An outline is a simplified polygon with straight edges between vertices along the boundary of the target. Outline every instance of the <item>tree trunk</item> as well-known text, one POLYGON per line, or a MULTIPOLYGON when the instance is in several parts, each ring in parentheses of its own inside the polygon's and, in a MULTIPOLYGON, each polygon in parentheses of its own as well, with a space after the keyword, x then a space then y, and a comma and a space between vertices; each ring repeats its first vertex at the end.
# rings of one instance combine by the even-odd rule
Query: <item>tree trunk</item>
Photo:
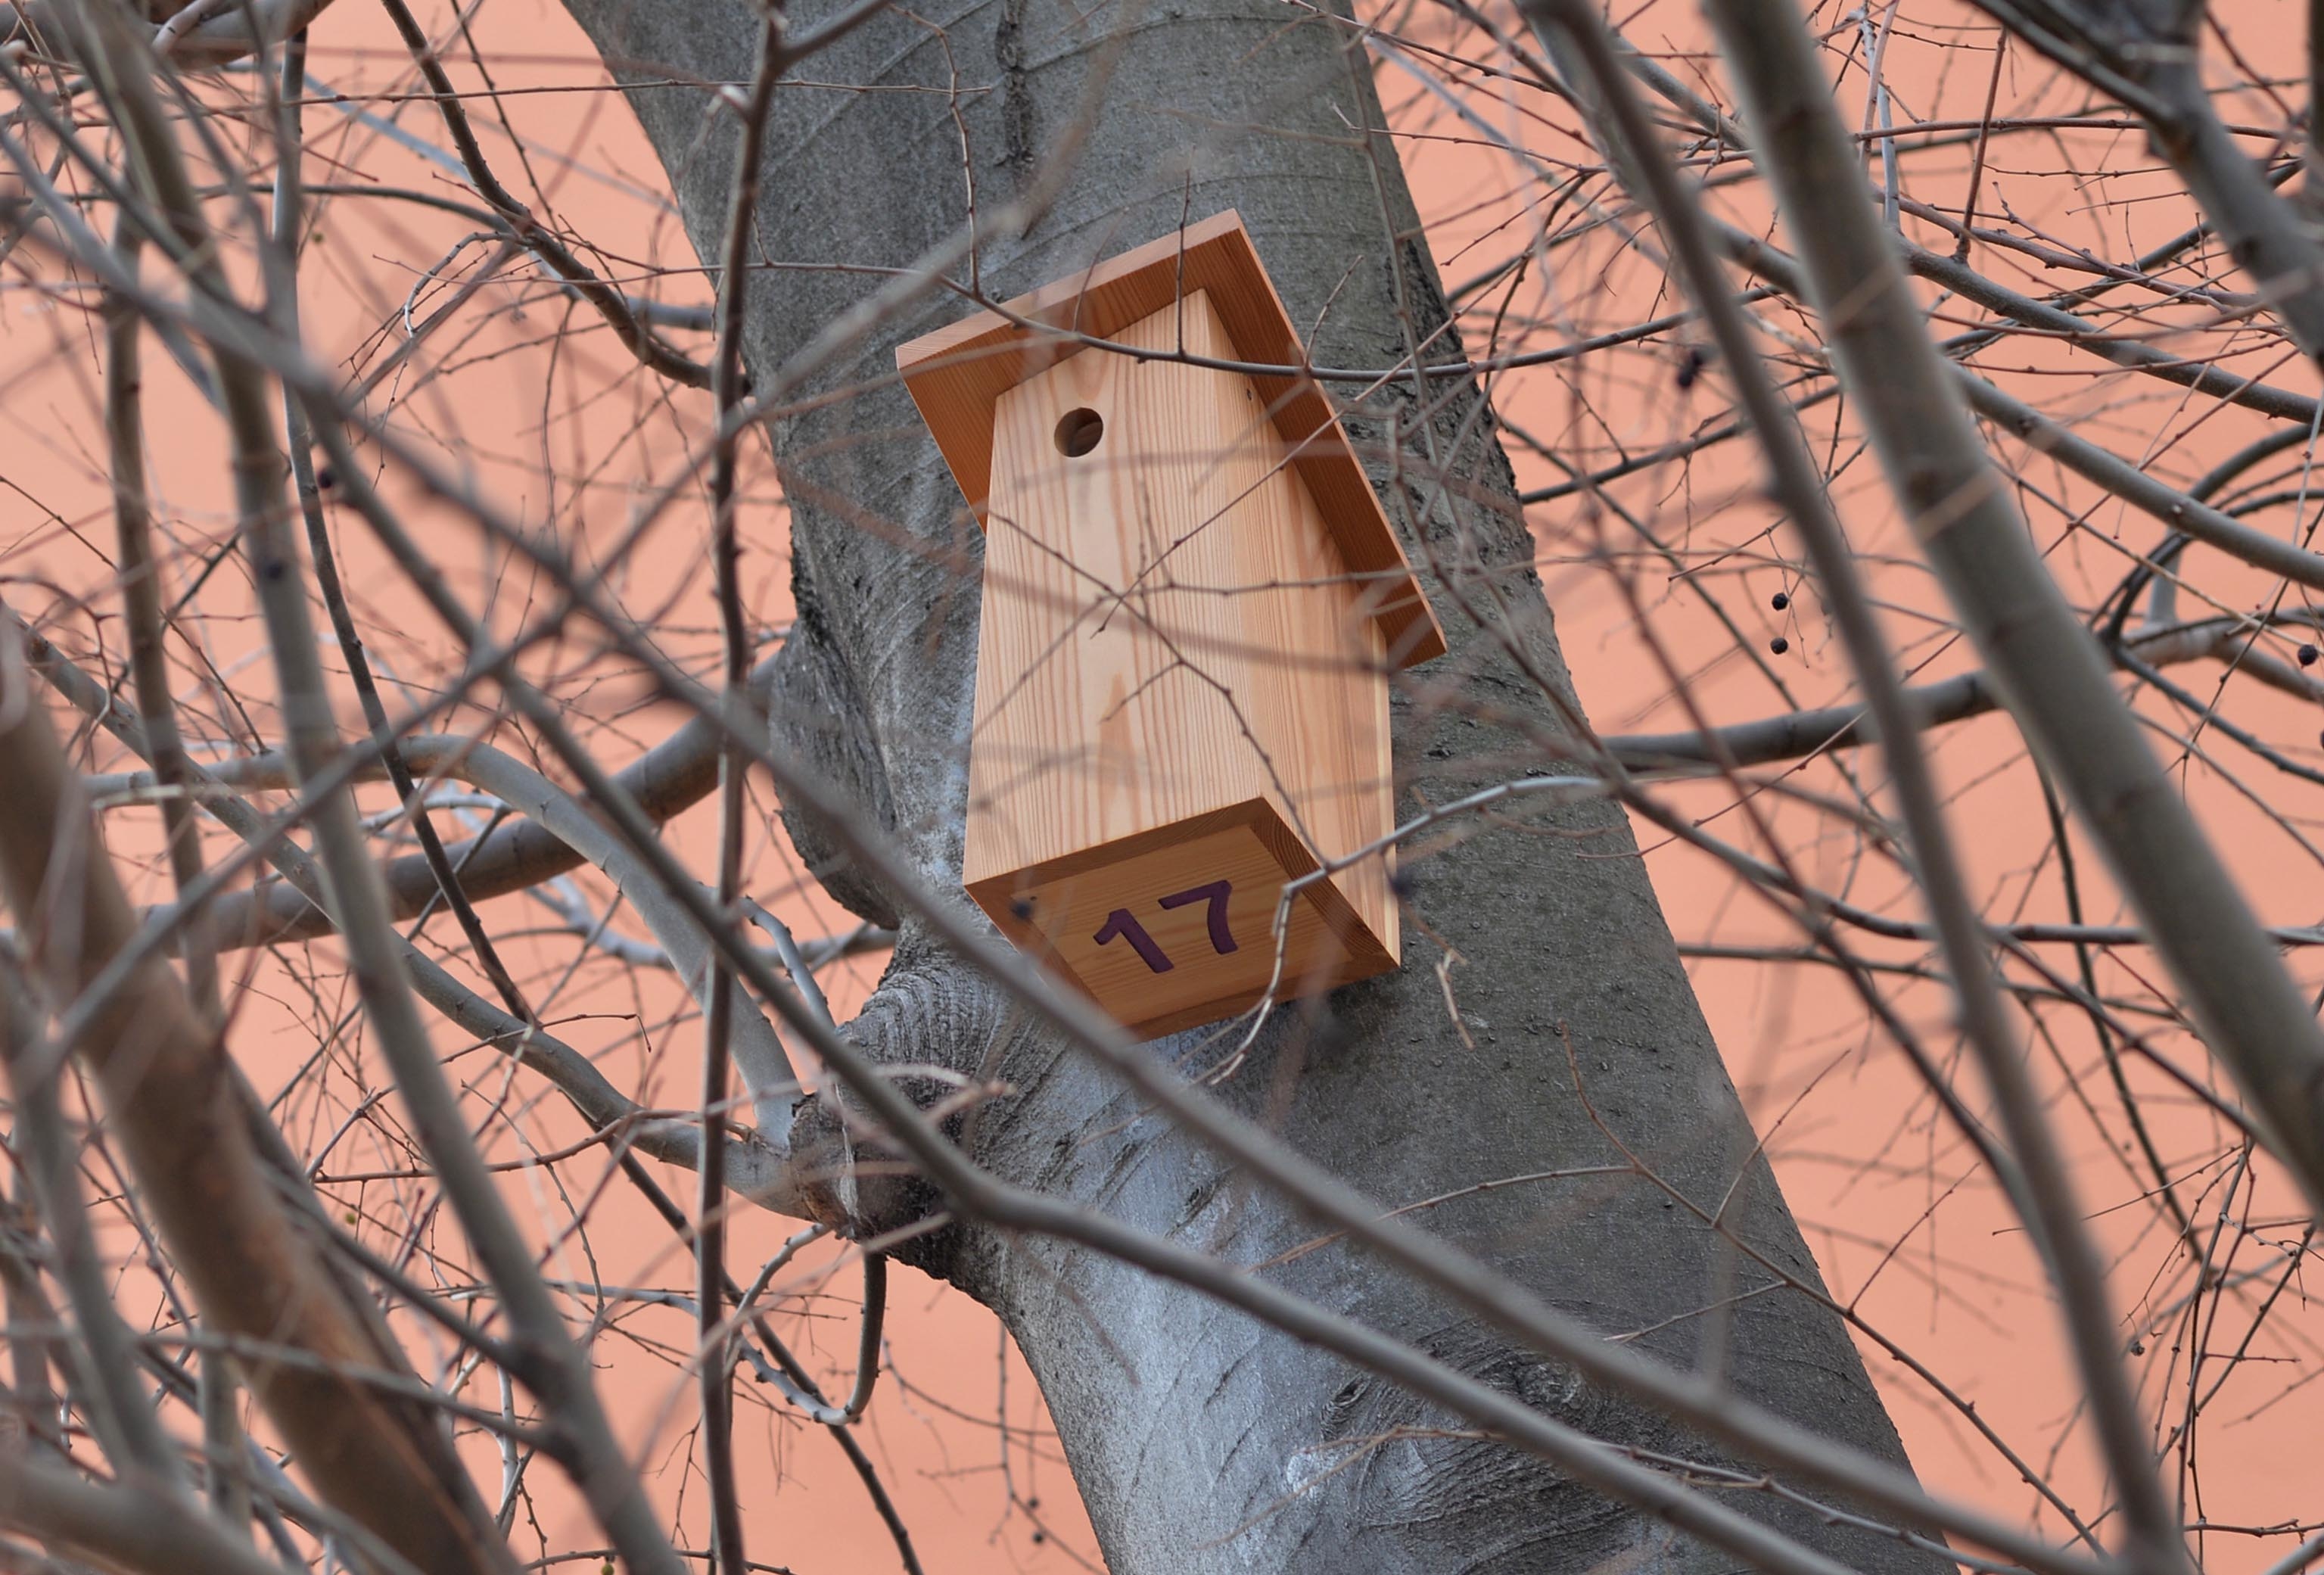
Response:
MULTIPOLYGON (((1230 206, 1240 210, 1319 364, 1388 366, 1446 311, 1392 148, 1349 129, 1382 124, 1363 50, 1342 21, 1261 0, 1167 0, 1151 7, 940 1, 873 19, 805 68, 816 81, 917 92, 788 87, 775 97, 753 253, 766 263, 906 268, 965 224, 970 176, 985 223, 1066 156, 1071 170, 1032 229, 981 235, 982 289, 1001 299, 1230 206)), ((1508 1175, 1619 1163, 1572 1086, 1566 1034, 1598 1113, 1670 1184, 1714 1210, 1744 1172, 1726 1217, 1735 1239, 1812 1287, 1817 1272, 1760 1158, 1618 809, 1602 802, 1540 815, 1558 834, 1485 834, 1407 862, 1406 967, 1275 1021, 1222 1096, 1391 1207, 1508 1175), (1435 973, 1439 936, 1455 947, 1456 1027, 1435 973)), ((1367 1374, 1145 1273, 1072 1248, 957 1225, 915 1245, 916 1260, 999 1312, 1039 1379, 1107 1558, 1117 1575, 1239 1570, 1396 1572, 1725 1569, 1731 1562, 1491 1441, 1397 1434, 1451 1423, 1367 1374)), ((872 384, 781 423, 776 436, 790 514, 798 617, 773 691, 778 731, 879 816, 930 885, 958 889, 982 541, 893 369, 894 345, 970 309, 942 290, 880 327, 806 391, 872 384)), ((1603 1175, 1501 1188, 1429 1211, 1423 1221, 1552 1302, 1683 1367, 1716 1361, 1739 1395, 1880 1459, 1903 1451, 1840 1321, 1796 1291, 1748 1296, 1774 1276, 1642 1179, 1603 1175)), ((933 945, 907 914, 892 967, 850 1036, 889 1058, 998 1073, 1015 1091, 967 1128, 975 1160, 996 1173, 1251 1266, 1311 1239, 1314 1228, 1231 1174, 933 945)), ((1434 802, 1526 770, 1577 715, 1505 458, 1469 387, 1436 381, 1434 443, 1454 484, 1443 498, 1424 483, 1431 434, 1404 431, 1405 479, 1388 507, 1402 530, 1434 503, 1420 542, 1408 539, 1452 647, 1394 703, 1398 769, 1434 802)), ((694 83, 748 79, 759 21, 748 0, 567 0, 621 77, 669 171, 696 253, 720 256, 736 123, 694 83)), ((1671 1423, 1510 1348, 1360 1255, 1333 1247, 1263 1271, 1608 1441, 1719 1460, 1671 1423)), ((775 266, 751 281, 746 353, 761 380, 886 281, 877 273, 775 266)), ((1749 1494, 1745 1506, 1861 1570, 1934 1568, 1922 1553, 1749 1494)), ((1377 479, 1416 393, 1407 377, 1346 419, 1377 479)), ((826 881, 856 911, 890 920, 884 895, 842 870, 826 881)), ((795 36, 843 9, 819 0, 790 12, 795 36)), ((791 826, 810 861, 825 852, 814 826, 791 826)))

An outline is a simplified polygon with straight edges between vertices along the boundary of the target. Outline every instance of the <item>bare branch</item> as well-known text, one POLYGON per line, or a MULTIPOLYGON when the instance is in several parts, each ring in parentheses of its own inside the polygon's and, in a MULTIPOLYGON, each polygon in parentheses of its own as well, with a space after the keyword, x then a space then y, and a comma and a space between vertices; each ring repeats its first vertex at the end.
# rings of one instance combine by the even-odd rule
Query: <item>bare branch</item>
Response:
POLYGON ((1711 13, 1763 141, 1753 152, 1775 188, 1840 365, 1914 528, 2015 715, 2093 834, 2220 1057, 2228 1064, 2315 1208, 2324 1208, 2324 1036, 2182 799, 2163 775, 2109 681, 2103 659, 2043 566, 1929 339, 1891 244, 1877 226, 1819 72, 1791 13, 1755 0, 1720 0, 1711 13))
POLYGON ((60 1465, 14 1451, 0 1455, 0 1521, 139 1575, 280 1575, 281 1568, 230 1538, 215 1524, 161 1492, 129 1482, 100 1487, 60 1465))
MULTIPOLYGON (((222 1329, 364 1368, 397 1370, 398 1356, 381 1348, 280 1209, 247 1134, 246 1119, 220 1045, 196 1018, 167 962, 152 956, 93 1014, 90 1031, 69 1047, 89 1063, 106 1095, 113 1132, 143 1185, 150 1206, 205 1313, 222 1329)), ((251 1383, 321 1495, 426 1570, 507 1571, 511 1563, 434 1417, 302 1365, 254 1368, 251 1383)), ((43 936, 37 962, 60 999, 78 994, 134 935, 136 926, 12 635, 0 627, 0 765, 9 812, 0 817, 0 870, 20 923, 43 936)))

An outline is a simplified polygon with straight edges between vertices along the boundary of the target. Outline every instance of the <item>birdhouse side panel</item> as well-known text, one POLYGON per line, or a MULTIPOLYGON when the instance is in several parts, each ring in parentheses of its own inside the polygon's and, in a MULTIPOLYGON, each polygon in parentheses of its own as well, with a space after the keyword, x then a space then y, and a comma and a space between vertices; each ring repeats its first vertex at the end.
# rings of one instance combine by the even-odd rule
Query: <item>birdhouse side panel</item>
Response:
MULTIPOLYGON (((1243 421, 1203 476, 1194 508, 1230 551, 1229 577, 1219 585, 1234 611, 1244 674, 1237 705, 1264 755, 1267 780, 1294 830, 1320 861, 1335 861, 1375 843, 1392 827, 1393 786, 1385 640, 1367 604, 1368 585, 1351 575, 1334 537, 1248 376, 1212 370, 1217 409, 1243 412, 1243 421)), ((1332 877, 1392 956, 1397 945, 1397 913, 1388 885, 1392 855, 1383 852, 1337 871, 1332 877)))

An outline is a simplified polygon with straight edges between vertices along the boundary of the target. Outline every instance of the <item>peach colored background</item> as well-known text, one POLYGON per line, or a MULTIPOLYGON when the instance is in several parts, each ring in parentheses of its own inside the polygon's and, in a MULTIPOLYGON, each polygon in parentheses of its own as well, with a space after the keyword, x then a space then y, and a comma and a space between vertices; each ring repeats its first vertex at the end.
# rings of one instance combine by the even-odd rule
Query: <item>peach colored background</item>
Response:
MULTIPOLYGON (((1850 999, 1821 970, 1704 961, 1696 970, 1706 1009, 1831 1285, 1986 1417, 2085 1506, 2097 1497, 2071 1414, 2074 1391, 2022 1238, 1850 999)), ((404 413, 466 452, 493 494, 586 551, 619 535, 640 487, 667 475, 703 422, 703 401, 647 383, 584 314, 535 288, 497 283, 398 385, 404 413)), ((1054 1570, 1084 1565, 1093 1547, 1025 1372, 983 1311, 903 1270, 890 1299, 895 1367, 862 1429, 932 1571, 1054 1570)), ((24 289, 21 269, 0 300, 0 472, 21 493, 0 506, 0 594, 85 652, 113 608, 90 322, 74 304, 24 289)), ((680 301, 707 299, 642 138, 554 0, 493 0, 475 20, 502 99, 475 108, 504 176, 519 168, 503 113, 559 219, 601 245, 625 285, 680 301)), ((1569 501, 1535 511, 1545 576, 1584 702, 1607 732, 1682 725, 1642 634, 1664 643, 1721 721, 1771 714, 1784 702, 1658 568, 1638 572, 1643 618, 1613 594, 1603 555, 1628 550, 1617 528, 1569 501)), ((1811 705, 1846 695, 1846 664, 1748 486, 1748 452, 1731 445, 1692 470, 1626 484, 1616 494, 1666 527, 1685 514, 1707 573, 1742 577, 1747 635, 1790 640, 1773 668, 1811 705)), ((2323 1326, 2295 1294, 2257 1361, 2230 1379, 2209 1439, 2202 1509, 2213 1522, 2259 1525, 2317 1515, 2313 1377, 2323 1326)), ((886 1540, 835 1450, 745 1386, 742 1423, 752 1554, 801 1573, 891 1568, 886 1540)), ((318 351, 364 365, 393 340, 403 292, 466 232, 464 222, 416 206, 331 199, 318 213, 307 270, 309 325, 318 351)), ((1465 279, 1518 244, 1536 195, 1532 179, 1394 69, 1381 80, 1447 281, 1465 279)), ((2010 724, 1993 717, 1947 731, 1938 755, 1989 912, 2058 912, 2041 803, 2010 724)), ((558 1001, 560 1029, 649 1102, 690 1103, 698 1036, 669 979, 586 964, 558 1001)), ((701 1483, 689 1455, 690 1391, 671 1359, 690 1341, 685 1313, 631 1309, 600 1337, 608 1390, 659 1488, 698 1531, 701 1483)), ((1719 409, 1719 391, 1644 376, 1638 358, 1530 375, 1501 390, 1511 422, 1549 438, 1603 445, 1580 408, 1586 396, 1635 447, 1666 441, 1719 409)), ((2188 783, 2269 919, 2315 921, 2320 883, 2291 839, 2314 820, 2314 789, 2266 778, 2264 814, 2198 764, 2188 783)), ((179 542, 196 551, 226 538, 221 434, 152 348, 157 494, 179 542)), ((263 1085, 285 1078, 353 999, 322 946, 310 981, 294 952, 259 963, 233 1042, 263 1085)), ((1649 262, 1606 245, 1523 288, 1515 310, 1541 344, 1670 309, 1649 262)), ((1922 1383, 1872 1346, 1867 1353, 1923 1476, 1947 1490, 2030 1515, 2032 1497, 1922 1383)), ((1976 115, 1992 36, 1966 7, 1928 5, 1892 47, 1889 75, 1914 116, 1976 115)), ((1849 469, 1839 496, 1923 677, 1965 663, 1916 613, 1937 606, 1863 459, 1849 469)), ((2168 1258, 2126 1165, 2063 1098, 2058 1108, 2129 1309, 2168 1258)), ((706 663, 714 633, 699 505, 678 512, 621 586, 632 610, 662 605, 668 649, 706 663)), ((550 1272, 680 1288, 687 1272, 660 1227, 615 1184, 590 1202, 587 1235, 565 1241, 550 1272)), ((1682 940, 1762 944, 1787 940, 1775 919, 1698 855, 1651 845, 1647 863, 1682 940)), ((537 665, 597 726, 604 757, 622 762, 675 723, 577 640, 537 665)), ((444 170, 370 127, 310 106, 310 178, 459 192, 444 170)), ((1996 161, 1992 187, 2113 255, 2184 224, 2173 203, 2084 214, 2066 183, 2035 180, 2031 154, 1996 161)), ((415 686, 445 670, 429 622, 346 530, 346 575, 383 667, 415 686)), ((853 1270, 824 1249, 784 1276, 786 1326, 835 1385, 853 1360, 853 1270)), ((347 94, 409 92, 394 39, 360 1, 334 8, 316 32, 314 75, 347 94)), ((480 553, 464 525, 397 487, 465 595, 492 592, 500 626, 513 626, 540 589, 480 553)), ((1770 805, 1812 879, 1891 904, 1895 880, 1795 806, 1770 805)), ((760 463, 748 511, 753 611, 771 625, 786 617, 783 511, 760 463)), ((752 889, 808 935, 844 929, 847 917, 801 885, 779 835, 752 842, 752 889)), ((1469 102, 1546 159, 1579 157, 1565 113, 1534 97, 1515 110, 1487 82, 1469 102)), ((242 691, 272 692, 235 592, 217 590, 203 638, 242 691)), ((2052 345, 2025 344, 2022 388, 2088 409, 2124 391, 2059 377, 2088 371, 2052 345)), ((2158 194, 2133 133, 2071 133, 2060 143, 2081 165, 2158 194)), ((2299 41, 2291 7, 2258 0, 2228 12, 2230 30, 2264 54, 2292 58, 2299 41)), ((410 1226, 409 1187, 369 1182, 334 1187, 380 1240, 410 1226)), ((334 1152, 331 1174, 406 1164, 388 1108, 334 1152)), ((2217 1140, 2203 1116, 2135 1072, 2157 1101, 2171 1155, 2200 1156, 2217 1140)), ((574 1121, 524 1078, 516 1125, 540 1148, 577 1137, 574 1121)), ((533 1475, 549 1547, 595 1543, 546 1469, 533 1475)), ((354 1084, 343 1078, 294 1115, 293 1141, 316 1144, 343 1119, 354 1084)), ((1691 10, 1662 4, 1630 26, 1641 46, 1699 47, 1691 10)), ((2318 718, 2273 695, 2240 714, 2277 738, 2314 739, 2318 718)), ((788 1233, 783 1221, 742 1215, 732 1257, 742 1277, 788 1233)), ((570 939, 544 934, 517 946, 530 989, 574 957, 570 939)), ((2055 560, 2070 584, 2104 581, 2120 565, 2079 537, 2055 560)), ((2208 1547, 2220 1570, 2258 1568, 2287 1542, 2220 1537, 2208 1547)), ((573 1205, 529 1172, 511 1194, 553 1232, 573 1205)), ((2157 461, 2181 476, 2230 446, 2222 420, 2157 461)), ((826 977, 842 1017, 877 978, 878 957, 844 963, 826 977)), ((428 144, 445 141, 425 104, 368 101, 428 144)), ((1925 986, 1903 996, 1912 1021, 1941 1045, 1944 1003, 1925 986)), ((143 811, 110 820, 117 852, 150 856, 152 829, 143 811)), ((558 1167, 573 1199, 597 1193, 606 1166, 589 1156, 558 1167)), ((2135 451, 2144 405, 2107 413, 2103 436, 2135 451)), ((2107 509, 2093 528, 2148 546, 2148 522, 2107 509)), ((487 908, 496 930, 543 922, 523 897, 487 908)), ((700 865, 709 819, 697 810, 673 834, 700 865)), ((2003 100, 2024 110, 2044 73, 2023 62, 2003 100)), ((2253 1220, 2292 1213, 2287 1190, 2264 1183, 2253 1220)), ((2205 585, 2229 603, 2255 590, 2210 564, 2205 585)), ((1708 816, 1728 802, 1713 789, 1673 789, 1708 816)), ((1521 485, 1558 480, 1551 466, 1518 455, 1521 485)), ((521 1153, 505 1127, 492 1132, 496 1159, 521 1153)), ((2092 916, 2114 916, 2096 878, 2092 916)), ((455 1232, 428 1238, 456 1263, 455 1232)))

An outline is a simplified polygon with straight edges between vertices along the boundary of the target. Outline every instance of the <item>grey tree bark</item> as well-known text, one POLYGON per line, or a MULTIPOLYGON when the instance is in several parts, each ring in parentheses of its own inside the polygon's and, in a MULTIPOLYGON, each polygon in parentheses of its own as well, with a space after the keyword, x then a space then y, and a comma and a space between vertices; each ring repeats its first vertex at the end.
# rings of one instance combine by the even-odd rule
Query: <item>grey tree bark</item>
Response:
MULTIPOLYGON (((1491 833, 1408 863, 1406 968, 1277 1019, 1223 1096, 1376 1197, 1403 1205, 1497 1178, 1619 1162, 1572 1082, 1566 1037, 1597 1111, 1669 1184, 1724 1220, 1734 1247, 1646 1180, 1602 1174, 1498 1189, 1430 1211, 1427 1224, 1555 1303, 1683 1367, 1715 1364, 1740 1395, 1885 1460, 1903 1454, 1841 1321, 1801 1289, 1752 1295, 1781 1276, 1820 1293, 1816 1270, 1754 1144, 1618 809, 1601 802, 1539 815, 1545 834, 1491 833), (1457 1026, 1433 968, 1449 944, 1457 1026)), ((884 281, 862 269, 908 268, 969 220, 971 184, 986 220, 1067 157, 1071 167, 1035 224, 980 235, 980 286, 999 299, 1229 206, 1240 209, 1319 363, 1388 366, 1446 314, 1410 198, 1381 124, 1360 43, 1343 18, 1254 0, 1177 0, 1118 8, 945 0, 874 19, 814 60, 816 83, 776 93, 752 255, 773 267, 751 290, 746 359, 762 379, 884 281)), ((903 1254, 998 1311, 1036 1371, 1110 1564, 1118 1575, 1238 1570, 1403 1572, 1724 1570, 1731 1563, 1486 1440, 1412 1435, 1449 1422, 1342 1362, 1133 1268, 1070 1248, 958 1224, 916 1240, 903 1254)), ((881 821, 929 885, 958 886, 981 545, 954 483, 892 372, 893 345, 968 309, 942 292, 889 321, 803 392, 836 395, 779 423, 775 435, 790 513, 798 618, 772 689, 777 730, 881 821)), ((963 1128, 975 1160, 1006 1180, 1093 1206, 1243 1265, 1261 1266, 1315 1234, 1017 1014, 872 883, 831 864, 829 839, 798 823, 792 835, 840 901, 901 931, 891 970, 848 1036, 882 1057, 999 1075, 1014 1092, 963 1128)), ((1347 417, 1409 537, 1452 647, 1395 698, 1397 761, 1409 788, 1439 801, 1525 769, 1580 723, 1507 465, 1472 386, 1431 382, 1432 426, 1411 426, 1420 392, 1407 377, 1347 417)), ((567 0, 619 76, 665 165, 696 253, 719 259, 736 150, 733 117, 697 86, 748 79, 761 14, 747 0, 567 0)), ((1657 1415, 1525 1355, 1353 1253, 1327 1247, 1260 1271, 1615 1443, 1712 1460, 1723 1458, 1657 1415)), ((1867 1570, 1933 1568, 1929 1556, 1757 1494, 1746 1506, 1808 1543, 1867 1570)), ((909 1186, 880 1195, 858 1231, 899 1226, 943 1201, 909 1186)), ((817 0, 790 15, 803 32, 843 9, 817 0)))

